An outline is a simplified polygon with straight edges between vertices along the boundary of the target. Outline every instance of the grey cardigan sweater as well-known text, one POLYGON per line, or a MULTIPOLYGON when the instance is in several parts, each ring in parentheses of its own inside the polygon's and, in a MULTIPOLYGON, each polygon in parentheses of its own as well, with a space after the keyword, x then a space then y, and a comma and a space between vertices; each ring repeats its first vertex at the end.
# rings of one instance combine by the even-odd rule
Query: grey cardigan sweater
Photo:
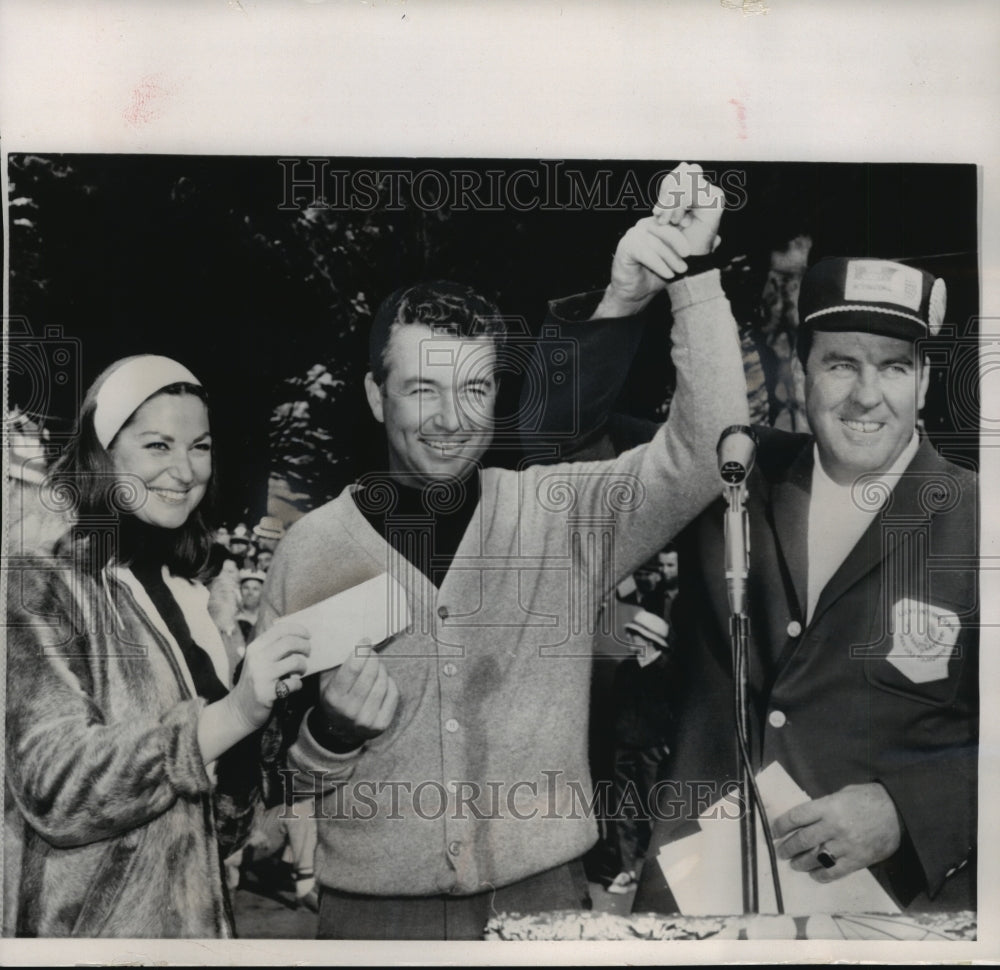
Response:
POLYGON ((317 877, 326 886, 359 893, 385 895, 469 894, 510 883, 577 857, 596 839, 586 748, 591 651, 600 602, 616 581, 658 550, 718 494, 715 445, 723 427, 748 420, 737 328, 715 271, 670 285, 677 386, 669 420, 652 441, 609 461, 483 471, 481 498, 440 589, 392 549, 358 511, 349 489, 293 526, 277 550, 266 584, 258 628, 387 570, 407 591, 413 623, 380 651, 382 659, 401 692, 400 703, 390 729, 352 754, 336 754, 317 744, 304 721, 288 758, 298 792, 321 791, 317 877))

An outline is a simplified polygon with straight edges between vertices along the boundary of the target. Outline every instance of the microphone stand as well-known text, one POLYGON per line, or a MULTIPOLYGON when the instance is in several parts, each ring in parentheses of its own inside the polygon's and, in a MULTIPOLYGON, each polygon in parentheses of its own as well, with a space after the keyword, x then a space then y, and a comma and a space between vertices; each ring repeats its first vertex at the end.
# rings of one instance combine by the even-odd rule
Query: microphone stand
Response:
POLYGON ((756 828, 757 811, 750 759, 749 672, 749 620, 746 612, 745 595, 748 571, 749 541, 745 503, 746 491, 745 484, 727 486, 729 506, 725 518, 727 556, 726 571, 731 612, 730 629, 734 683, 734 701, 737 741, 737 779, 742 807, 740 823, 741 841, 743 909, 746 914, 757 914, 759 910, 756 828))
POLYGON ((717 447, 720 475, 724 483, 728 506, 724 515, 725 539, 725 570, 730 613, 730 631, 734 685, 733 696, 737 749, 737 782, 742 803, 741 824, 741 870, 744 913, 755 914, 760 910, 758 881, 756 825, 758 814, 762 817, 764 838, 769 858, 777 911, 780 915, 784 910, 774 842, 755 777, 750 751, 750 724, 749 621, 746 607, 750 536, 746 503, 747 495, 746 480, 753 466, 757 441, 752 428, 736 425, 722 431, 717 447))
MULTIPOLYGON (((759 901, 757 875, 756 806, 751 790, 749 774, 745 761, 738 750, 738 771, 737 778, 743 810, 741 817, 741 833, 743 907, 745 913, 755 914, 759 912, 759 901)), ((730 619, 731 636, 733 645, 734 667, 736 674, 734 688, 738 722, 737 727, 739 747, 747 747, 749 719, 747 709, 747 667, 748 619, 745 614, 734 615, 730 619)))

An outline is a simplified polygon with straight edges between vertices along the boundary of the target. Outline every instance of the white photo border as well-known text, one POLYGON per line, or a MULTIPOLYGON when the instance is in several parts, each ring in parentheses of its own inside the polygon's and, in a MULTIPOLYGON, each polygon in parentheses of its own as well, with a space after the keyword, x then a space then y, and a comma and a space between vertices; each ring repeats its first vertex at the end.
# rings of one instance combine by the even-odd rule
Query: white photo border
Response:
MULTIPOLYGON (((1000 84, 995 55, 1000 32, 1000 7, 970 0, 946 4, 904 0, 872 5, 852 0, 685 0, 664 5, 660 0, 499 0, 488 5, 431 0, 213 0, 167 4, 143 0, 5 0, 0 9, 0 128, 4 176, 9 152, 53 152, 582 158, 721 158, 754 161, 974 162, 980 166, 982 331, 1000 333, 1000 84)), ((853 961, 995 961, 1000 958, 999 891, 992 866, 998 859, 1000 705, 982 705, 979 940, 968 944, 895 944, 811 942, 520 944, 331 944, 312 941, 0 941, 1 962, 36 965, 90 962, 241 964, 420 962, 451 963, 661 963, 853 961)), ((1000 481, 1000 454, 982 448, 984 552, 998 543, 997 513, 989 507, 990 483, 1000 481)), ((1000 625, 996 577, 983 570, 983 630, 1000 625)), ((1000 385, 983 371, 983 421, 1000 412, 1000 385)), ((1000 661, 993 650, 982 650, 981 684, 1000 683, 1000 661)), ((927 201, 930 219, 945 199, 927 201)))

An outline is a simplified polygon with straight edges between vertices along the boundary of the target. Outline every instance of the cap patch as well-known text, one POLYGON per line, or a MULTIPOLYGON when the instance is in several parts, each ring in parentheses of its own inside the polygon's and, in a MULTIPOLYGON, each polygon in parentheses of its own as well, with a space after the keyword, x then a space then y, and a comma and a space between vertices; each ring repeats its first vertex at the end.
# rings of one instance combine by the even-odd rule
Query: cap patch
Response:
POLYGON ((922 294, 922 275, 918 269, 882 260, 860 260, 849 260, 846 272, 844 295, 845 300, 860 302, 887 302, 919 310, 922 294))

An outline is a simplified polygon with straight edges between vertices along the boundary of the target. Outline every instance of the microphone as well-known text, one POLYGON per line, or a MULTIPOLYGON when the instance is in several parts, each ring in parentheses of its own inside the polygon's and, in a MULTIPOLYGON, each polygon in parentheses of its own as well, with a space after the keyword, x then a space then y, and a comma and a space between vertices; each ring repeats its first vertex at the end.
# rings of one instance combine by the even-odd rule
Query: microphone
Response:
POLYGON ((746 506, 746 480, 754 464, 757 445, 757 439, 752 429, 746 426, 733 425, 722 431, 717 447, 718 467, 728 505, 724 516, 725 536, 725 570, 730 610, 733 615, 744 615, 746 610, 746 587, 749 568, 749 527, 746 506))
POLYGON ((724 429, 720 436, 717 449, 719 472, 724 484, 728 487, 742 484, 752 469, 754 463, 757 445, 757 438, 751 427, 734 425, 724 429))

